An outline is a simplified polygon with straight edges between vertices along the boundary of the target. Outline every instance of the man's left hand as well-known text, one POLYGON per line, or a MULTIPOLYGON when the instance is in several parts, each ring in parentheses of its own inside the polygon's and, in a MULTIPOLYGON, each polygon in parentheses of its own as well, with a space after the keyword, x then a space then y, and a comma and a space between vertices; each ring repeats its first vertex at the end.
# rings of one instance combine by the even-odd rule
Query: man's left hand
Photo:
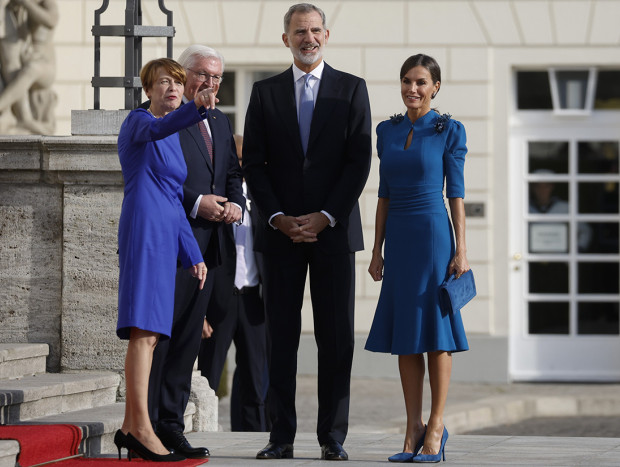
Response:
POLYGON ((240 221, 242 217, 242 212, 240 208, 236 205, 229 202, 224 202, 224 210, 221 216, 221 220, 226 223, 229 224, 240 221))
POLYGON ((208 322, 206 318, 203 320, 202 339, 206 339, 210 338, 213 333, 213 329, 209 323, 208 322))

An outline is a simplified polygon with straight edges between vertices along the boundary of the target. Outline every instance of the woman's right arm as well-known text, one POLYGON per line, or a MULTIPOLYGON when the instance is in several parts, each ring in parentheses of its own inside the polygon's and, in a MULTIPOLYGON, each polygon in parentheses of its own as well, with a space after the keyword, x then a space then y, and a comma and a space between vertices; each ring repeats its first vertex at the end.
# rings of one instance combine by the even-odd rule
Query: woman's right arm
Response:
POLYGON ((145 109, 137 109, 131 112, 121 127, 121 132, 123 132, 123 140, 127 139, 133 143, 146 143, 162 139, 203 120, 206 116, 206 110, 215 108, 216 103, 220 101, 215 96, 212 89, 208 88, 198 93, 195 100, 189 102, 163 117, 155 119, 145 109))
POLYGON ((382 251, 385 238, 385 232, 389 202, 389 198, 378 198, 375 223, 375 239, 373 249, 371 262, 368 271, 374 281, 380 281, 383 276, 383 261, 382 251))

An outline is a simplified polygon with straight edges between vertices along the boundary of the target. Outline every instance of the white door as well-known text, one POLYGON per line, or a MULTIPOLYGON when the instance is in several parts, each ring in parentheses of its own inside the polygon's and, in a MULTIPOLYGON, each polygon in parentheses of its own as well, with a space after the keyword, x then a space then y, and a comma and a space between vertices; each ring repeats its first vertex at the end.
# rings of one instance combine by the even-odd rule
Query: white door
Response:
POLYGON ((524 123, 511 131, 510 152, 510 243, 512 259, 510 263, 510 372, 512 380, 620 381, 620 331, 619 302, 620 298, 619 201, 620 174, 619 170, 620 126, 602 118, 587 117, 547 125, 524 123))

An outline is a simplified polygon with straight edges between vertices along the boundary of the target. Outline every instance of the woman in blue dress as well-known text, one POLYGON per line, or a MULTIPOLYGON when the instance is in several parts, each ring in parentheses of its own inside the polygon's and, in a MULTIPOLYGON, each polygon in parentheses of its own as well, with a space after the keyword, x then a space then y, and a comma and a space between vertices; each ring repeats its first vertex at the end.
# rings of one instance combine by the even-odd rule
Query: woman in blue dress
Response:
POLYGON ((465 130, 461 123, 430 109, 431 101, 440 89, 440 67, 432 57, 419 54, 406 59, 400 71, 401 95, 408 112, 380 123, 377 128, 377 145, 380 162, 380 185, 376 215, 375 238, 369 272, 375 281, 383 280, 379 301, 366 345, 366 350, 397 354, 407 414, 407 425, 403 451, 388 458, 393 462, 439 462, 449 434, 442 423, 450 378, 453 352, 468 350, 468 344, 459 312, 445 314, 439 306, 439 286, 452 272, 458 277, 469 269, 466 253, 465 232, 464 189, 465 130), (432 398, 430 416, 426 426, 422 418, 422 400, 426 352, 432 398), (445 194, 449 201, 452 224, 448 215, 443 194, 445 178, 445 194))
POLYGON ((206 277, 206 267, 182 205, 182 187, 187 171, 177 132, 202 120, 207 107, 214 107, 216 99, 212 89, 205 90, 198 94, 195 100, 180 107, 184 90, 185 74, 184 68, 171 59, 164 58, 151 61, 144 66, 140 75, 145 93, 150 100, 149 110, 139 108, 130 112, 121 127, 118 139, 118 152, 125 184, 118 236, 119 254, 119 289, 117 335, 122 339, 129 339, 125 363, 126 387, 126 406, 124 423, 113 439, 120 453, 123 446, 137 453, 143 458, 156 461, 175 461, 185 458, 169 452, 155 435, 148 414, 148 384, 153 352, 159 338, 169 338, 172 326, 175 280, 178 259, 198 279, 196 286, 202 288, 206 277))

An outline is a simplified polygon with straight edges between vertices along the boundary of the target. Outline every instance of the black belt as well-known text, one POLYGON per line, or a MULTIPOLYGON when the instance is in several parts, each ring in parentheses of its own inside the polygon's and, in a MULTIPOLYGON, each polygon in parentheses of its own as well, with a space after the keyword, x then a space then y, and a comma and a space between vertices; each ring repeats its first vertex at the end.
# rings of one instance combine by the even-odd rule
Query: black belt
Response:
POLYGON ((253 293, 258 293, 259 288, 259 284, 255 286, 245 286, 240 289, 236 287, 233 288, 233 295, 243 295, 253 293))

